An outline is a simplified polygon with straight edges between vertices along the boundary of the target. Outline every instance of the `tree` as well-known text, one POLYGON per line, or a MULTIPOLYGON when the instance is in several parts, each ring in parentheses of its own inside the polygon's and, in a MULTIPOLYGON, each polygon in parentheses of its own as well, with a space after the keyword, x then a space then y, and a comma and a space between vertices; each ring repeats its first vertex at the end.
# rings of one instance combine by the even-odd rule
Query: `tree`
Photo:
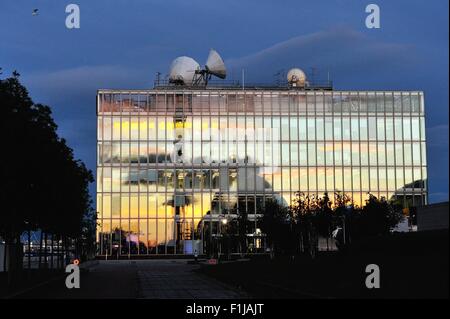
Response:
POLYGON ((404 218, 400 206, 388 201, 383 197, 380 199, 369 193, 369 197, 366 201, 366 205, 362 208, 362 217, 365 236, 385 235, 389 234, 392 229, 404 218))
POLYGON ((271 198, 266 200, 263 209, 262 213, 263 217, 260 221, 260 227, 262 232, 266 235, 266 239, 267 243, 270 247, 271 253, 271 257, 274 257, 275 254, 283 250, 285 247, 286 240, 285 239, 288 226, 287 209, 271 198))
MULTIPOLYGON (((35 104, 29 96, 27 90, 19 81, 19 72, 14 72, 13 77, 0 80, 0 110, 1 132, 4 137, 3 144, 8 153, 0 159, 2 179, 2 191, 0 196, 3 206, 3 210, 0 216, 0 236, 3 237, 9 248, 19 247, 20 235, 25 231, 37 230, 61 237, 67 238, 71 241, 81 235, 83 227, 83 220, 85 216, 93 208, 87 186, 94 180, 92 174, 82 162, 74 158, 72 149, 66 145, 66 141, 57 135, 57 126, 53 120, 50 107, 40 104, 35 104)), ((14 269, 14 260, 11 260, 10 270, 14 269)))

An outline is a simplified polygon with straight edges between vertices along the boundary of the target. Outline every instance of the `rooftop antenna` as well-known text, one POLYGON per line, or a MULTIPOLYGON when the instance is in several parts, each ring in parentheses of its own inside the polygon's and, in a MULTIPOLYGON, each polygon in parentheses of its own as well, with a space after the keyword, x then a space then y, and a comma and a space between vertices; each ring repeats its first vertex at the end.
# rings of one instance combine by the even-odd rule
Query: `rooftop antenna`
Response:
POLYGON ((316 67, 311 67, 311 81, 314 86, 315 83, 315 81, 316 69, 317 71, 316 67))
POLYGON ((160 84, 160 80, 161 72, 157 71, 156 73, 156 77, 155 81, 156 85, 159 85, 160 84))
POLYGON ((274 76, 276 80, 277 85, 280 86, 281 86, 282 82, 282 78, 284 77, 284 73, 285 73, 283 69, 279 70, 278 69, 277 73, 274 74, 274 76))
POLYGON ((246 70, 242 69, 242 90, 246 89, 245 88, 245 71, 246 70))

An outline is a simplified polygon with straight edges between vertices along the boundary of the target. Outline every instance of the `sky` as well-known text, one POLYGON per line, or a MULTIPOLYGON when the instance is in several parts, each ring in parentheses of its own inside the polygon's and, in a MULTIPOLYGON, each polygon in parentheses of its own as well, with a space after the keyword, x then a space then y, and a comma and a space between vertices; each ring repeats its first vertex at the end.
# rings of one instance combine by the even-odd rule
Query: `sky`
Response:
POLYGON ((425 98, 428 154, 429 202, 448 201, 449 127, 448 117, 449 99, 449 0, 360 0, 276 1, 254 0, 113 0, 0 0, 0 66, 3 78, 18 70, 34 101, 51 106, 59 133, 74 150, 76 157, 82 159, 94 172, 96 164, 96 90, 102 88, 141 89, 152 88, 156 72, 167 74, 171 60, 181 55, 192 56, 203 65, 210 48, 218 50, 225 60, 231 79, 238 80, 244 67, 247 82, 273 82, 275 72, 297 66, 309 72, 315 67, 317 78, 325 78, 329 70, 335 89, 350 90, 424 90, 425 98), (367 14, 364 9, 372 2, 380 7, 380 29, 368 29, 365 24, 367 14), (68 14, 64 11, 71 2, 80 7, 80 29, 67 29, 65 23, 68 14), (38 15, 32 15, 32 10, 38 8, 38 15))

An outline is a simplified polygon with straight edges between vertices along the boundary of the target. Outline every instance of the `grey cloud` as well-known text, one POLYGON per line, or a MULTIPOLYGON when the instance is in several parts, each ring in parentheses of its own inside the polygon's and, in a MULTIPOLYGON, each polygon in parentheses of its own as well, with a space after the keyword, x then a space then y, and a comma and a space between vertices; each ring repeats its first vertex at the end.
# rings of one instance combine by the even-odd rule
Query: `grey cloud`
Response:
POLYGON ((278 70, 296 66, 303 68, 308 72, 310 67, 316 67, 323 70, 330 68, 334 74, 344 80, 356 75, 360 77, 362 72, 367 76, 371 73, 392 72, 392 68, 399 69, 406 67, 413 57, 409 52, 411 48, 407 45, 384 42, 374 39, 363 33, 344 27, 337 27, 329 30, 298 36, 276 44, 270 47, 245 57, 227 60, 229 68, 239 72, 240 68, 245 68, 249 80, 256 81, 260 80, 267 81, 273 80, 273 74, 278 70))

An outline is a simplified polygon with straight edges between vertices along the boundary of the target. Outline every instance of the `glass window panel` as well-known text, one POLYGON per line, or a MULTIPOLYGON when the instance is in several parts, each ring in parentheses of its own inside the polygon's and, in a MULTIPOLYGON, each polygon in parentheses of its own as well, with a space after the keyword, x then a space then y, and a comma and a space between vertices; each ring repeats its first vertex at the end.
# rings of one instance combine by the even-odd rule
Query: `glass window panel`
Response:
POLYGON ((138 195, 136 194, 131 194, 130 197, 130 217, 133 218, 137 218, 139 215, 139 208, 138 195))
POLYGON ((335 169, 327 167, 329 168, 326 168, 326 187, 327 191, 332 192, 334 192, 334 170, 335 169))
POLYGON ((336 191, 343 191, 343 177, 342 168, 340 167, 335 167, 334 171, 335 181, 335 187, 336 191))
POLYGON ((306 118, 300 118, 299 121, 299 139, 304 141, 304 140, 308 139, 306 138, 307 130, 307 125, 306 118))
POLYGON ((302 166, 306 166, 307 164, 307 157, 308 153, 307 148, 307 144, 305 143, 301 143, 300 142, 299 147, 300 165, 302 166))
POLYGON ((359 143, 352 143, 351 146, 352 150, 351 148, 352 164, 355 165, 359 165, 360 163, 360 154, 359 143))
POLYGON ((425 132, 426 134, 425 125, 425 118, 423 117, 420 118, 421 134, 421 139, 423 140, 427 139, 426 138, 425 132))
POLYGON ((130 154, 129 159, 130 157, 130 163, 139 163, 139 143, 137 142, 131 142, 130 145, 130 154))
POLYGON ((103 117, 103 140, 111 140, 111 134, 112 122, 112 118, 110 117, 103 117))
POLYGON ((405 179, 404 184, 405 182, 405 188, 413 188, 413 169, 410 167, 406 167, 404 173, 405 179))
POLYGON ((309 191, 312 192, 316 191, 317 189, 317 176, 316 168, 312 167, 314 168, 309 168, 308 171, 309 175, 308 179, 309 183, 309 191))
POLYGON ((374 117, 369 117, 368 120, 369 138, 369 140, 375 140, 377 139, 376 132, 377 134, 376 127, 376 118, 374 117))
POLYGON ((360 143, 360 155, 361 165, 369 165, 369 150, 368 143, 362 143, 364 142, 360 143))
POLYGON ((343 118, 342 120, 343 136, 342 135, 343 140, 350 140, 350 119, 348 118, 343 118))
POLYGON ((386 174, 386 170, 384 167, 380 167, 378 170, 378 179, 379 183, 378 188, 379 186, 380 191, 387 191, 386 174))
MULTIPOLYGON (((166 220, 164 219, 158 219, 157 226, 158 224, 157 231, 157 239, 158 245, 165 245, 167 244, 166 237, 166 220)), ((170 234, 170 230, 171 230, 173 226, 169 226, 171 227, 168 227, 168 234, 170 234)), ((169 235, 167 239, 168 241, 168 239, 174 237, 171 235, 169 235)), ((158 253, 160 253, 161 246, 159 246, 158 249, 158 253)))
POLYGON ((394 94, 394 113, 402 113, 402 98, 400 94, 394 94))
POLYGON ((379 142, 378 145, 378 165, 382 166, 386 165, 386 158, 385 143, 383 142, 379 142))
POLYGON ((334 143, 334 164, 337 165, 342 165, 342 143, 334 143))
POLYGON ((412 140, 418 141, 419 139, 420 141, 420 131, 419 118, 412 118, 411 120, 412 136, 412 140))
POLYGON ((361 169, 361 190, 364 191, 369 191, 369 169, 364 167, 362 168, 361 169))
POLYGON ((282 184, 283 190, 291 191, 290 190, 290 169, 288 168, 283 168, 282 171, 282 184))
POLYGON ((107 167, 104 167, 103 170, 103 192, 110 192, 111 190, 111 168, 107 167))
POLYGON ((404 140, 411 140, 411 122, 409 117, 407 118, 403 118, 403 133, 404 140))
POLYGON ((316 118, 316 139, 319 141, 323 141, 324 139, 324 119, 322 118, 316 118))
POLYGON ((278 143, 273 143, 272 146, 273 151, 272 155, 273 165, 276 166, 280 166, 281 162, 280 155, 281 150, 280 149, 280 144, 278 143))
POLYGON ((412 144, 413 161, 413 165, 415 165, 419 166, 421 161, 420 144, 419 142, 415 142, 413 143, 412 144))
POLYGON ((403 135, 402 120, 401 118, 395 118, 394 121, 395 139, 400 141, 401 140, 403 139, 403 135))
POLYGON ((308 190, 308 173, 306 168, 300 168, 299 172, 300 176, 300 191, 305 192, 308 190))
POLYGON ((384 118, 377 118, 377 139, 380 140, 384 140, 385 138, 385 127, 384 118))
POLYGON ((396 144, 395 142, 395 157, 396 165, 403 165, 403 144, 401 142, 397 142, 396 144))
POLYGON ((318 167, 317 170, 317 190, 321 192, 324 192, 326 189, 326 175, 325 177, 326 172, 324 167, 318 167))
MULTIPOLYGON (((325 144, 323 143, 317 143, 317 165, 321 165, 321 166, 325 165, 325 144)), ((294 162, 292 165, 296 165, 294 162)))
POLYGON ((331 117, 325 117, 325 139, 329 141, 332 140, 333 140, 333 121, 331 117))
POLYGON ((291 184, 291 188, 293 191, 297 191, 300 189, 299 178, 299 172, 297 168, 291 168, 290 172, 291 184))
POLYGON ((139 217, 142 218, 147 218, 147 206, 148 198, 146 194, 140 194, 139 197, 139 217))
POLYGON ((111 216, 111 196, 109 195, 103 194, 103 201, 102 205, 103 210, 102 212, 103 218, 110 218, 111 216))
POLYGON ((414 94, 412 95, 411 96, 411 112, 418 113, 420 110, 420 99, 419 95, 414 94))
POLYGON ((291 164, 292 166, 296 166, 299 164, 299 160, 298 145, 297 143, 291 143, 290 146, 290 158, 291 164))
POLYGON ((290 129, 289 122, 289 118, 283 117, 281 120, 281 128, 282 132, 281 134, 282 140, 289 140, 289 133, 290 129))
POLYGON ((348 142, 344 142, 343 145, 343 165, 351 165, 351 144, 348 142))
POLYGON ((412 148, 411 143, 404 143, 404 165, 412 165, 412 148))
MULTIPOLYGON (((115 140, 120 140, 121 138, 121 118, 119 117, 113 117, 112 120, 112 139, 115 140)), ((125 124, 128 125, 128 122, 127 121, 123 123, 127 123, 125 124)))
MULTIPOLYGON (((334 165, 334 150, 333 143, 326 143, 325 146, 325 154, 326 164, 327 166, 331 166, 334 165)), ((301 154, 301 150, 300 152, 300 156, 302 156, 301 154)))
POLYGON ((311 166, 315 166, 316 164, 316 158, 317 160, 316 153, 316 147, 315 143, 308 143, 308 165, 311 166))
POLYGON ((122 117, 122 128, 121 132, 122 136, 122 140, 129 140, 130 138, 130 136, 131 122, 129 117, 122 117))
POLYGON ((351 168, 344 168, 343 172, 344 182, 344 191, 351 191, 352 189, 352 173, 351 168))
POLYGON ((386 118, 386 140, 390 140, 390 141, 394 139, 394 122, 393 118, 388 118, 390 117, 386 118))
POLYGON ((389 165, 395 165, 395 158, 394 143, 390 142, 386 143, 386 157, 387 161, 386 164, 389 165))
POLYGON ((333 124, 334 130, 333 128, 334 134, 334 139, 336 140, 340 140, 342 137, 342 133, 341 135, 342 130, 341 123, 341 119, 339 118, 334 118, 333 120, 333 124))
POLYGON ((147 140, 148 138, 148 128, 147 117, 140 117, 139 120, 139 139, 142 140, 147 140))
POLYGON ((354 140, 359 140, 359 122, 358 118, 351 118, 351 139, 354 140))
POLYGON ((373 192, 377 192, 378 190, 378 172, 377 168, 370 168, 370 172, 369 170, 370 176, 370 191, 373 192))
POLYGON ((148 117, 148 139, 151 140, 156 140, 157 138, 156 124, 154 123, 156 122, 155 118, 148 117))
POLYGON ((281 170, 278 169, 273 175, 273 190, 276 191, 281 191, 281 170))
POLYGON ((367 140, 368 138, 368 125, 367 118, 360 118, 359 122, 360 128, 360 139, 363 140, 367 140))
POLYGON ((393 111, 393 94, 391 93, 385 93, 385 109, 386 113, 392 113, 393 111))
POLYGON ((352 173, 351 171, 353 185, 353 189, 356 190, 360 190, 361 187, 360 182, 360 168, 352 168, 352 173))
POLYGON ((426 144, 427 143, 423 142, 421 144, 421 153, 422 161, 422 165, 427 165, 426 154, 426 144))
POLYGON ((396 190, 396 186, 395 169, 393 168, 388 168, 387 171, 387 184, 388 190, 394 191, 396 190))
MULTIPOLYGON (((165 205, 166 201, 166 197, 165 194, 156 194, 157 208, 157 217, 160 218, 165 218, 166 216, 166 208, 169 206, 165 205)), ((168 216, 166 217, 172 217, 173 215, 173 211, 172 209, 168 209, 167 214, 168 216)))
POLYGON ((154 194, 149 194, 148 197, 148 217, 156 217, 157 215, 157 208, 158 210, 156 203, 156 195, 154 194))
POLYGON ((399 190, 403 188, 404 186, 403 168, 396 168, 396 189, 399 190))
POLYGON ((377 144, 375 143, 369 143, 369 157, 370 165, 372 166, 376 166, 377 164, 377 155, 378 157, 377 148, 377 144))
POLYGON ((315 118, 310 117, 307 119, 308 131, 308 140, 314 140, 315 138, 315 118))

